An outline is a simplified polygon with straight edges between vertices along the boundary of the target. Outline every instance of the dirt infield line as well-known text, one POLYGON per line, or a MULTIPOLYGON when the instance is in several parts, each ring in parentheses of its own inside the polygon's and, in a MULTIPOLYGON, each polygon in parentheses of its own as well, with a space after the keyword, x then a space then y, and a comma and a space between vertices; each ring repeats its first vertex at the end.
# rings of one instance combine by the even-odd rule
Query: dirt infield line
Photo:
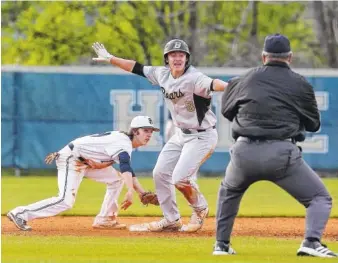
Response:
MULTIPOLYGON (((93 217, 74 217, 60 216, 32 221, 29 225, 33 227, 33 231, 25 232, 18 230, 13 223, 9 221, 7 217, 2 216, 2 235, 43 236, 100 236, 123 237, 142 237, 146 236, 163 237, 202 237, 211 237, 215 235, 215 218, 208 218, 205 223, 201 231, 194 233, 152 233, 148 232, 140 233, 130 232, 127 230, 98 230, 91 227, 93 221, 93 217)), ((303 237, 305 225, 305 218, 237 218, 235 222, 233 236, 280 237, 303 237)), ((338 218, 330 219, 324 233, 324 239, 338 240, 338 218)), ((121 217, 120 222, 129 225, 153 221, 160 219, 155 217, 121 217)), ((183 218, 184 223, 188 222, 190 218, 183 218)))

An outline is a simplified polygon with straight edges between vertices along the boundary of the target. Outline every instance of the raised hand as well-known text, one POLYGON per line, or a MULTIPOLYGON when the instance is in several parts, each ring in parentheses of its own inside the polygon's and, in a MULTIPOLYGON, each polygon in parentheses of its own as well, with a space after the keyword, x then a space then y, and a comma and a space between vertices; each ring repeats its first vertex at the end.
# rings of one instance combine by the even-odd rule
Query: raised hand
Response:
POLYGON ((99 57, 93 58, 92 59, 92 60, 102 62, 110 62, 110 59, 113 57, 115 57, 109 53, 104 46, 105 45, 98 43, 100 42, 95 42, 92 46, 92 47, 97 55, 99 57))

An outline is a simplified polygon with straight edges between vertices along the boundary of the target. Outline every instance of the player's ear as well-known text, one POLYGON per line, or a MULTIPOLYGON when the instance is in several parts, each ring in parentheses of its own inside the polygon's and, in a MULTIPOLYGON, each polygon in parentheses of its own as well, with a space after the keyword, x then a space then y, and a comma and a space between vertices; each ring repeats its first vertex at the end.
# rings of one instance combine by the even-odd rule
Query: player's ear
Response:
POLYGON ((292 59, 293 55, 291 51, 287 59, 287 60, 290 64, 292 61, 292 59))

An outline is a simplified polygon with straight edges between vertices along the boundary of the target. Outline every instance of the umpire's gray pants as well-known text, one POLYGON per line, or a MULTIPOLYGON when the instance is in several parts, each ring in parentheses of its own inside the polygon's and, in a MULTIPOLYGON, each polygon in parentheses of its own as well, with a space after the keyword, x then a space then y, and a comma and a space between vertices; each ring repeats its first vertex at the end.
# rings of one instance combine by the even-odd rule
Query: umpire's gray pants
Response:
POLYGON ((217 241, 230 241, 230 236, 232 231, 235 218, 238 212, 240 202, 243 195, 247 188, 256 181, 267 180, 276 184, 286 191, 306 207, 306 223, 305 238, 311 237, 321 239, 325 227, 329 217, 332 205, 332 199, 318 175, 312 170, 302 158, 301 152, 297 146, 290 141, 278 141, 274 140, 266 141, 253 141, 244 137, 240 137, 230 150, 230 155, 231 159, 228 165, 225 173, 225 177, 221 183, 218 195, 216 226, 216 237, 217 241))

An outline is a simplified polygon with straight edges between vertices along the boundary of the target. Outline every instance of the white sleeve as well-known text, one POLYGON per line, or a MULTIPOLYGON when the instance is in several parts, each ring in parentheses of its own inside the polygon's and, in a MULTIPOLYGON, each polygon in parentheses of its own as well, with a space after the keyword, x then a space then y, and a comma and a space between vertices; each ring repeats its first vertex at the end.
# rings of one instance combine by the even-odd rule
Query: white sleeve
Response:
POLYGON ((105 148, 107 153, 111 158, 111 159, 115 161, 115 162, 119 160, 118 155, 123 152, 127 152, 131 158, 132 147, 131 144, 130 140, 129 142, 119 144, 118 146, 114 145, 106 146, 105 148))
POLYGON ((212 94, 212 91, 210 90, 212 83, 213 79, 212 79, 209 77, 200 72, 196 75, 196 78, 194 92, 195 94, 205 98, 210 98, 212 94))
POLYGON ((108 147, 110 146, 106 147, 106 151, 109 156, 110 156, 112 160, 116 161, 118 159, 118 155, 123 152, 128 152, 126 148, 127 147, 108 147))
POLYGON ((158 68, 160 67, 148 66, 144 66, 143 68, 143 72, 146 78, 154 85, 159 85, 158 80, 158 68))

